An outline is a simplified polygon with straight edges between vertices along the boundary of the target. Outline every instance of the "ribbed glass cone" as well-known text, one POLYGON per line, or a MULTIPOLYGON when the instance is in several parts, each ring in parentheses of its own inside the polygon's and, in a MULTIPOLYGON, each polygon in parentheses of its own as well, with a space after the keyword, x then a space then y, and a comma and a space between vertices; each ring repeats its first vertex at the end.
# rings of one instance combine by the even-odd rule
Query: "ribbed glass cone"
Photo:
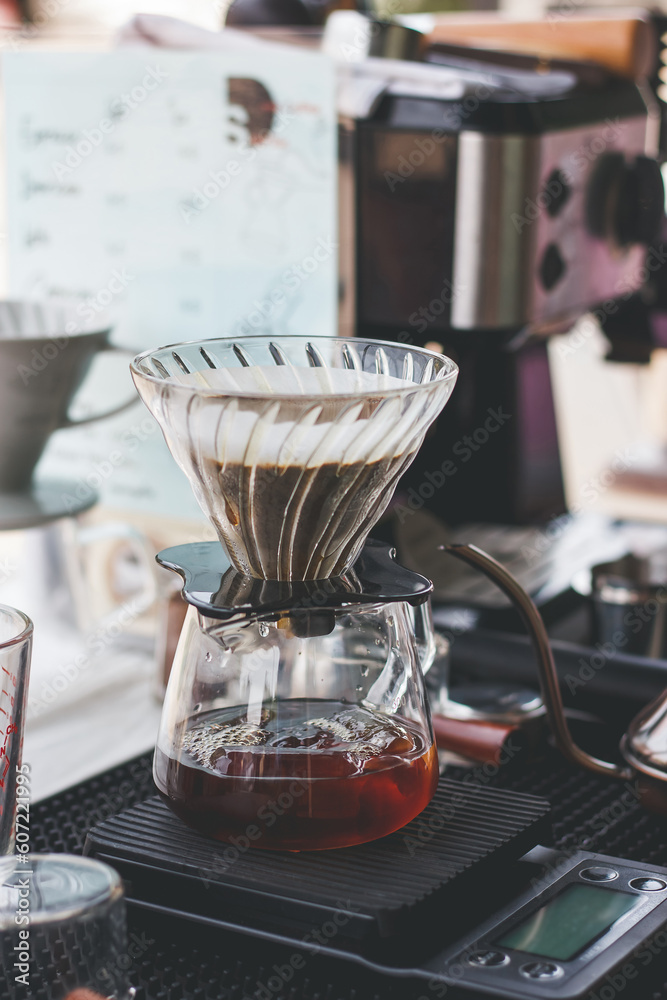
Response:
POLYGON ((248 337, 239 340, 219 339, 176 345, 141 355, 132 364, 132 375, 141 397, 161 427, 172 455, 189 479, 198 502, 215 527, 223 545, 238 570, 252 577, 280 580, 320 579, 342 573, 353 563, 370 530, 390 501, 397 481, 413 459, 427 429, 445 405, 455 384, 458 368, 449 358, 420 349, 358 339, 248 337))

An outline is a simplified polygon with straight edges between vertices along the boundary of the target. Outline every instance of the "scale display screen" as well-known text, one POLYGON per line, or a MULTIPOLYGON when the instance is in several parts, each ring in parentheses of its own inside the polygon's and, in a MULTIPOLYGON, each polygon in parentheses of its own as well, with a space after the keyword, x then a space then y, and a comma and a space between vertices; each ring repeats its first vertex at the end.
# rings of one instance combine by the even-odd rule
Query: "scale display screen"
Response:
POLYGON ((570 960, 583 951, 608 930, 624 915, 641 902, 641 898, 633 894, 581 884, 571 884, 493 943, 497 945, 551 959, 570 960))

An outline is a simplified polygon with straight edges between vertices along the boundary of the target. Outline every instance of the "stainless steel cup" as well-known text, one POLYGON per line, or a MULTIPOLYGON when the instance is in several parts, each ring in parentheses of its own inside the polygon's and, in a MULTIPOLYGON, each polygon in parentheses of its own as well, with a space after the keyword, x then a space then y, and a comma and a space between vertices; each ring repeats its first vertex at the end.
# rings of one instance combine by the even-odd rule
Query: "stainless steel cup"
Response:
POLYGON ((646 556, 629 553, 616 560, 594 566, 591 571, 591 590, 597 643, 610 644, 622 652, 656 658, 667 658, 667 551, 646 556))

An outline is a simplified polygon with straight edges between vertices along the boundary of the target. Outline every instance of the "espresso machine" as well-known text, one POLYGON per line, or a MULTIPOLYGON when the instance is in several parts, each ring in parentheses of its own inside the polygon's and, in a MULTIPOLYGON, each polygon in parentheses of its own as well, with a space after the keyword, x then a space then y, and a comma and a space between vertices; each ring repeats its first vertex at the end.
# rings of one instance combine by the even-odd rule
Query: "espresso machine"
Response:
POLYGON ((422 61, 380 59, 382 30, 371 30, 364 49, 356 14, 341 11, 330 16, 328 50, 339 62, 342 79, 343 283, 346 295, 342 313, 361 335, 420 345, 435 341, 460 365, 461 375, 451 404, 435 425, 399 489, 449 525, 474 522, 516 525, 544 523, 566 511, 547 349, 548 337, 568 331, 585 312, 592 310, 611 339, 613 360, 647 361, 653 344, 640 291, 647 281, 646 253, 660 233, 665 193, 657 160, 656 104, 650 89, 592 64, 540 60, 526 56, 412 42, 422 61))

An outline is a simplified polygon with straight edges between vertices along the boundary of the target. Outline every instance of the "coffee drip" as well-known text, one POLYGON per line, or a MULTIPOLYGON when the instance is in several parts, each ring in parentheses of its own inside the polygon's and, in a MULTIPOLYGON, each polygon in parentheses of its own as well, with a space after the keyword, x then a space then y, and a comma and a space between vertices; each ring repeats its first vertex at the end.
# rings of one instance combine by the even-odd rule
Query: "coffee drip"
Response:
POLYGON ((332 462, 310 467, 295 465, 259 465, 252 469, 245 465, 233 463, 203 463, 204 475, 218 480, 220 493, 224 497, 226 517, 224 521, 213 516, 213 523, 231 554, 236 550, 241 539, 251 575, 258 578, 287 580, 298 579, 320 579, 341 574, 347 568, 350 550, 356 552, 358 544, 386 507, 391 490, 406 464, 404 455, 374 462, 345 464, 332 462), (297 536, 302 534, 309 539, 308 545, 299 545, 297 536))
POLYGON ((429 665, 433 645, 428 602, 430 582, 395 565, 387 548, 366 542, 367 534, 389 503, 396 484, 452 390, 458 369, 448 359, 423 350, 359 340, 293 338, 207 341, 168 348, 137 358, 131 370, 142 399, 159 421, 169 447, 218 533, 220 543, 177 547, 157 558, 183 576, 190 607, 174 661, 155 758, 154 777, 162 797, 180 817, 204 834, 229 842, 253 829, 252 847, 300 850, 347 846, 383 836, 405 824, 427 805, 437 784, 437 758, 420 669, 429 665))
POLYGON ((386 507, 398 478, 413 456, 401 443, 392 441, 387 421, 371 421, 380 390, 406 389, 410 384, 403 379, 356 370, 282 366, 211 370, 183 377, 182 383, 224 393, 263 393, 268 401, 265 409, 247 408, 244 399, 234 395, 226 408, 224 437, 217 435, 218 446, 209 449, 198 440, 193 462, 198 471, 206 509, 223 544, 239 570, 259 579, 321 579, 344 572, 363 539, 386 507), (283 396, 282 407, 274 421, 274 396, 283 396), (304 409, 303 397, 317 400, 304 409), (295 401, 292 407, 287 401, 292 395, 295 401))

